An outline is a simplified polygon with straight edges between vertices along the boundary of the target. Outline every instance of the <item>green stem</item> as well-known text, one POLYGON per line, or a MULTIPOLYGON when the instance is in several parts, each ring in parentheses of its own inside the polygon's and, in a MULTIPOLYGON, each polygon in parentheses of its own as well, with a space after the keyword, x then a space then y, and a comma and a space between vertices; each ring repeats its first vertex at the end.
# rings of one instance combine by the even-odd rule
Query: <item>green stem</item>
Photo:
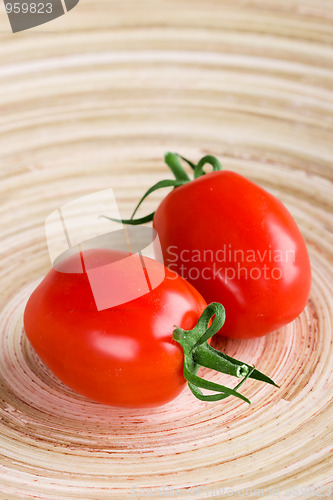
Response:
POLYGON ((200 160, 194 170, 194 177, 197 178, 203 175, 205 175, 203 168, 206 164, 210 164, 213 168, 213 171, 218 171, 222 170, 222 166, 218 159, 215 157, 211 155, 206 155, 200 160))
POLYGON ((195 327, 191 330, 184 330, 178 327, 173 331, 173 339, 181 345, 184 353, 184 376, 193 394, 199 399, 205 401, 215 401, 223 399, 229 396, 235 396, 249 403, 251 402, 237 390, 249 378, 253 378, 276 386, 276 384, 268 377, 249 365, 240 361, 236 360, 213 348, 208 344, 207 340, 220 330, 224 323, 225 319, 225 311, 221 304, 215 302, 208 305, 200 317, 195 327), (240 378, 244 377, 233 389, 207 380, 197 375, 200 367, 210 368, 222 373, 234 376, 240 378), (202 388, 215 391, 215 394, 204 395, 200 389, 202 388))
POLYGON ((138 209, 147 196, 157 190, 167 187, 172 187, 175 189, 191 181, 190 177, 186 173, 180 161, 181 160, 185 161, 191 168, 194 172, 194 179, 203 175, 205 175, 203 168, 207 163, 213 166, 213 171, 217 171, 222 169, 220 162, 214 156, 208 155, 204 156, 198 163, 197 165, 183 157, 175 153, 167 152, 165 155, 165 162, 172 172, 175 178, 176 179, 169 179, 160 181, 150 188, 146 192, 142 197, 134 210, 130 219, 126 219, 120 220, 109 218, 111 220, 121 222, 128 225, 138 225, 152 221, 155 214, 155 211, 146 216, 138 219, 133 219, 138 209))
POLYGON ((184 157, 178 154, 176 155, 180 156, 178 157, 187 163, 194 172, 196 165, 192 162, 184 157))
POLYGON ((163 180, 158 182, 149 189, 148 190, 142 197, 138 203, 132 214, 131 219, 133 219, 137 211, 147 196, 153 192, 159 189, 167 187, 177 187, 187 182, 186 180, 177 179, 175 180, 163 180))
POLYGON ((194 359, 195 357, 195 362, 205 367, 231 375, 238 377, 244 377, 250 372, 250 368, 244 364, 240 365, 232 363, 223 357, 219 356, 218 351, 210 347, 208 343, 205 343, 198 346, 195 350, 194 359))
POLYGON ((176 180, 189 182, 190 180, 189 176, 186 173, 183 167, 180 162, 179 157, 177 154, 169 152, 168 151, 165 155, 165 161, 169 168, 170 168, 174 175, 176 180))

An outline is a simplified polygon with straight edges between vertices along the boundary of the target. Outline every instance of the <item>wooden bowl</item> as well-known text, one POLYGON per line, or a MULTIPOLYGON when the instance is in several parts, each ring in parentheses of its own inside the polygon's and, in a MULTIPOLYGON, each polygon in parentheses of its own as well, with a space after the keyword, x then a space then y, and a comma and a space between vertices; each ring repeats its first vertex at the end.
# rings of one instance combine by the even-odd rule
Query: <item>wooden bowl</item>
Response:
MULTIPOLYGON (((5 14, 0 20, 0 159, 0 195, 1 211, 0 234, 0 330, 0 498, 78 499, 173 498, 245 497, 278 498, 333 498, 332 446, 332 316, 333 256, 332 233, 332 81, 332 5, 324 0, 296 0, 286 3, 275 0, 135 1, 85 0, 65 16, 40 28, 12 35, 5 14), (26 339, 22 325, 22 315, 27 298, 50 266, 44 231, 44 221, 51 212, 67 202, 111 186, 123 217, 129 216, 137 200, 150 185, 168 176, 162 160, 165 150, 176 151, 195 160, 207 152, 219 156, 224 166, 252 179, 280 198, 294 216, 307 242, 313 270, 313 286, 306 310, 291 324, 263 338, 243 341, 221 340, 217 344, 229 354, 253 363, 278 382, 280 390, 248 380, 243 393, 253 401, 251 406, 234 399, 213 403, 201 403, 186 388, 175 401, 154 410, 123 410, 92 403, 61 384, 38 358, 26 339)), ((145 202, 141 215, 153 211, 164 193, 155 193, 145 202)), ((210 373, 211 380, 220 381, 220 374, 210 373)))

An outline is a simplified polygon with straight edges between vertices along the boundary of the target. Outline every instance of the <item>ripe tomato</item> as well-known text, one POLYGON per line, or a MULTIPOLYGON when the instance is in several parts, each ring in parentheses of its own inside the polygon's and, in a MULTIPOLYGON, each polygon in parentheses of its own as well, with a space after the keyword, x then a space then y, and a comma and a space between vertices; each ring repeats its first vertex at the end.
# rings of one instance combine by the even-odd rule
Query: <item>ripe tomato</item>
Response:
POLYGON ((162 181, 148 191, 138 206, 149 193, 161 187, 170 186, 175 187, 160 204, 155 213, 142 219, 123 221, 132 224, 153 220, 153 226, 157 230, 162 247, 165 264, 192 283, 208 302, 215 301, 223 303, 226 310, 226 322, 220 333, 224 336, 238 338, 258 337, 277 329, 295 319, 305 307, 310 292, 311 278, 310 261, 304 240, 295 222, 286 208, 278 199, 254 183, 235 172, 223 171, 217 159, 210 156, 204 157, 197 166, 186 160, 194 170, 196 178, 191 181, 183 169, 176 154, 168 153, 165 160, 175 175, 176 181, 162 181), (213 164, 214 172, 205 175, 203 167, 205 163, 213 164))
MULTIPOLYGON (((180 345, 171 338, 176 324, 186 329, 193 328, 207 303, 192 286, 179 276, 165 268, 165 277, 161 284, 148 293, 126 303, 101 310, 97 310, 92 289, 86 272, 81 267, 81 255, 77 253, 63 261, 56 268, 52 268, 29 298, 24 315, 25 331, 30 342, 45 364, 67 385, 79 393, 98 402, 125 407, 148 407, 164 404, 178 395, 186 383, 183 373, 183 353, 180 345)), ((104 266, 120 258, 119 252, 97 249, 84 252, 85 266, 104 266)), ((116 273, 106 274, 93 284, 97 294, 106 289, 106 280, 111 278, 114 289, 120 290, 127 286, 123 276, 116 273)), ((133 255, 126 263, 128 275, 135 278, 139 255, 133 255)), ((149 273, 159 273, 161 264, 149 258, 149 273)))
POLYGON ((156 261, 141 256, 107 249, 90 249, 79 252, 66 258, 52 268, 28 300, 24 314, 24 325, 28 339, 45 364, 67 385, 79 393, 101 403, 126 407, 150 407, 164 404, 178 395, 187 381, 192 392, 199 400, 216 401, 232 395, 249 402, 237 389, 250 377, 274 385, 271 379, 257 370, 214 349, 208 343, 208 339, 220 329, 224 321, 224 307, 220 304, 211 304, 206 307, 206 302, 196 290, 182 278, 156 261), (196 375, 201 365, 231 375, 243 378, 233 390, 229 388, 202 378, 196 375), (149 290, 145 290, 141 274, 145 275, 149 290), (203 395, 201 388, 212 390, 214 394, 203 395), (133 299, 133 290, 139 292, 139 297, 133 299), (125 302, 119 302, 119 297, 130 298, 125 302), (161 282, 161 268, 164 278, 161 282))

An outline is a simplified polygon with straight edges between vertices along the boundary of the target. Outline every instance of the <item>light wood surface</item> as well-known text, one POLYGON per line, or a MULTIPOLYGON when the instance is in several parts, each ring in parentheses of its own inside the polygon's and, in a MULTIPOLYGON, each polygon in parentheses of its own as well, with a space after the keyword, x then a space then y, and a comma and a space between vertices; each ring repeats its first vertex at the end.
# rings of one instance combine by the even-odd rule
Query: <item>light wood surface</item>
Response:
MULTIPOLYGON (((140 1, 82 0, 72 12, 47 25, 13 36, 2 3, 0 7, 0 255, 0 498, 83 499, 113 499, 161 497, 160 488, 164 498, 221 498, 316 498, 311 486, 330 499, 329 486, 333 486, 332 325, 333 242, 332 238, 333 2, 322 0, 204 0, 144 0, 140 1), (165 150, 177 151, 195 160, 205 153, 217 154, 225 167, 251 178, 279 197, 292 212, 307 242, 313 268, 313 284, 308 307, 294 323, 260 340, 218 342, 228 354, 253 363, 280 383, 279 389, 248 381, 243 391, 252 401, 251 407, 232 399, 212 404, 196 401, 187 389, 174 401, 156 410, 121 410, 92 403, 68 390, 50 373, 30 347, 22 329, 22 314, 27 298, 50 265, 44 233, 44 220, 57 207, 82 195, 112 186, 123 217, 129 215, 140 195, 155 182, 167 176, 162 159, 165 150)), ((148 198, 141 213, 150 213, 164 194, 160 192, 148 198)), ((211 373, 210 378, 218 382, 220 375, 211 373)))

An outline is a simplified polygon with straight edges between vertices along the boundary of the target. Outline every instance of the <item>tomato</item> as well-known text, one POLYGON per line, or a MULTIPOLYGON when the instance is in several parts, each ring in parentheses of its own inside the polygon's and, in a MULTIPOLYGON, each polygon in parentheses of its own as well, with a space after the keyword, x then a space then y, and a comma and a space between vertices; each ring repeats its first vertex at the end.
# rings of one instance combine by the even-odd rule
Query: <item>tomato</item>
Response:
MULTIPOLYGON (((66 259, 56 268, 52 268, 28 300, 24 315, 25 332, 30 342, 41 358, 60 380, 79 393, 96 401, 117 406, 132 407, 154 406, 166 403, 178 395, 186 383, 183 373, 183 354, 181 348, 171 337, 176 324, 187 329, 193 328, 207 303, 192 286, 180 277, 165 268, 165 278, 159 286, 142 296, 115 307, 97 310, 87 272, 80 271, 80 253, 66 259)), ((85 252, 85 265, 104 266, 119 258, 119 253, 110 250, 96 249, 85 252)), ((95 294, 105 290, 105 280, 112 279, 115 290, 125 287, 124 277, 112 272, 110 276, 106 274, 95 285, 95 294)), ((136 275, 139 256, 135 254, 126 264, 130 275, 136 275)), ((150 259, 150 273, 158 273, 161 264, 150 259)))
POLYGON ((130 407, 151 407, 161 405, 176 397, 187 382, 194 395, 201 400, 216 401, 231 395, 250 401, 237 390, 248 377, 275 385, 271 379, 253 368, 214 349, 206 341, 222 327, 224 320, 224 307, 220 304, 207 304, 200 294, 184 279, 158 262, 136 254, 130 254, 113 250, 96 248, 77 252, 60 260, 48 273, 29 298, 24 313, 24 324, 26 335, 39 356, 58 378, 75 391, 95 401, 115 406, 130 407), (244 379, 234 389, 203 379, 197 375, 200 365, 244 379), (204 395, 199 388, 211 390, 214 394, 204 395), (146 281, 141 280, 144 274, 146 281))
POLYGON ((284 205, 275 197, 259 186, 235 172, 222 170, 216 158, 209 156, 203 158, 197 166, 186 160, 194 170, 196 178, 191 181, 183 169, 176 154, 168 153, 165 158, 176 177, 176 181, 162 181, 148 191, 143 198, 155 189, 166 186, 176 187, 162 201, 155 213, 140 220, 130 219, 127 223, 147 222, 153 218, 153 226, 157 231, 162 247, 165 264, 185 278, 200 292, 207 302, 216 301, 222 303, 226 310, 226 322, 220 334, 227 337, 240 338, 259 337, 279 328, 295 319, 303 310, 309 296, 311 281, 310 261, 304 240, 294 220, 284 205), (214 166, 214 171, 206 175, 202 170, 206 162, 214 166))

